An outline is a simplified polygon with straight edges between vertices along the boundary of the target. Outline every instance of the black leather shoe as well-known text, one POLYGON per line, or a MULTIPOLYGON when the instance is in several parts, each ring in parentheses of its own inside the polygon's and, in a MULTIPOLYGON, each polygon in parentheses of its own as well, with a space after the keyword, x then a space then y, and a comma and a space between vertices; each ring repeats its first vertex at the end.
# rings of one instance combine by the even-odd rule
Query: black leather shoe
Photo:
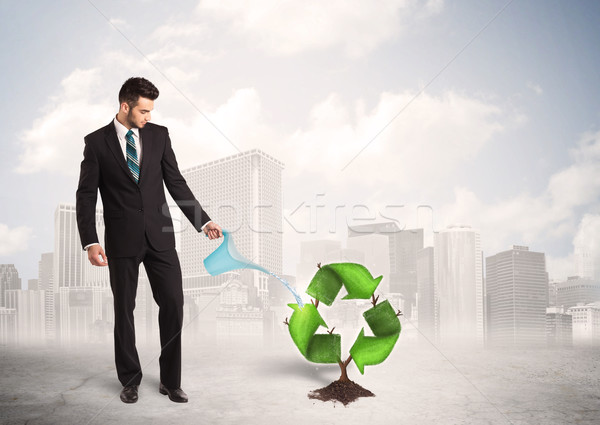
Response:
POLYGON ((124 386, 120 394, 120 399, 125 403, 134 403, 138 401, 138 385, 132 385, 128 386, 124 386))
POLYGON ((168 395, 169 399, 174 402, 180 403, 184 403, 188 402, 188 397, 186 393, 180 388, 176 389, 169 389, 165 387, 161 382, 159 388, 159 392, 164 395, 168 395))

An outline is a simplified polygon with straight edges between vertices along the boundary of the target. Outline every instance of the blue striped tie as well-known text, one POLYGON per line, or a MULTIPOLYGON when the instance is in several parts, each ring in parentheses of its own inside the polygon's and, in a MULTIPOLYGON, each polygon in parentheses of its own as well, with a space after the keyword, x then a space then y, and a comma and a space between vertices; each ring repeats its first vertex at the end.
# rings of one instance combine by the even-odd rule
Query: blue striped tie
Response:
POLYGON ((127 143, 126 149, 127 159, 127 163, 130 170, 137 184, 139 180, 139 174, 140 172, 136 146, 135 141, 133 137, 133 131, 129 130, 125 136, 127 143))

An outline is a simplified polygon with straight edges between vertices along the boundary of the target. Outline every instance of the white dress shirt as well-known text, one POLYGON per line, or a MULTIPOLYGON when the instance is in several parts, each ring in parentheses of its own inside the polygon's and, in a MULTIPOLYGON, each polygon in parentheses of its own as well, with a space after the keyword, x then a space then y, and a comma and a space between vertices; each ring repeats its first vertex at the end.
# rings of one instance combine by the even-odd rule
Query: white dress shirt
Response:
MULTIPOLYGON (((127 141, 125 137, 129 130, 122 124, 115 117, 113 121, 116 129, 117 136, 123 152, 125 160, 127 159, 126 146, 127 148, 127 141)), ((133 136, 137 152, 138 163, 141 169, 142 157, 142 141, 139 134, 139 128, 132 128, 133 136)))

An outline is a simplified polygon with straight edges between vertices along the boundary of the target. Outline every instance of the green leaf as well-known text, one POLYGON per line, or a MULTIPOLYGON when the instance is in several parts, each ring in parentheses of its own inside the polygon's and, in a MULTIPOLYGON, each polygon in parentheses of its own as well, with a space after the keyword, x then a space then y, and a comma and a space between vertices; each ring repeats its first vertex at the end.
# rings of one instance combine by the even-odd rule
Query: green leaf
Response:
POLYGON ((356 364, 361 374, 364 374, 364 365, 374 365, 382 363, 390 354, 400 334, 391 335, 386 337, 374 337, 364 336, 364 327, 360 332, 355 342, 350 351, 353 360, 356 364))
POLYGON ((315 334, 320 326, 327 328, 326 324, 314 305, 308 303, 301 308, 296 304, 288 304, 294 311, 290 318, 288 326, 292 339, 300 351, 307 360, 318 363, 338 363, 341 353, 341 336, 338 334, 315 334))
POLYGON ((354 344, 350 350, 350 353, 360 372, 364 375, 364 365, 375 365, 384 361, 389 355, 393 349, 401 331, 401 324, 393 309, 387 300, 362 313, 364 318, 375 336, 372 337, 364 335, 364 327, 360 332, 354 344))
POLYGON ((371 297, 375 291, 383 277, 381 276, 374 278, 367 268, 359 264, 353 263, 333 263, 321 267, 317 272, 311 281, 307 289, 306 293, 329 306, 331 306, 342 286, 345 287, 348 293, 343 299, 367 299, 371 297))

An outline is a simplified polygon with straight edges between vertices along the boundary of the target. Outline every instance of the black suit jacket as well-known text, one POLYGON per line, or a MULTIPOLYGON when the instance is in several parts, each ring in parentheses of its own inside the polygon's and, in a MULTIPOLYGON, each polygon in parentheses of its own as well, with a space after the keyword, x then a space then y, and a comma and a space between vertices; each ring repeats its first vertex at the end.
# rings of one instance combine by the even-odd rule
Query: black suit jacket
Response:
POLYGON ((118 140, 114 123, 113 122, 86 136, 78 188, 76 194, 76 214, 82 247, 92 243, 99 242, 96 230, 95 215, 98 189, 102 197, 105 228, 105 250, 107 257, 127 257, 139 255, 146 234, 153 248, 160 251, 175 248, 175 243, 172 220, 170 216, 164 190, 164 185, 185 215, 200 233, 203 224, 209 221, 209 217, 196 199, 179 170, 166 127, 148 123, 139 130, 143 149, 139 183, 135 182, 127 165, 126 160, 118 140))

